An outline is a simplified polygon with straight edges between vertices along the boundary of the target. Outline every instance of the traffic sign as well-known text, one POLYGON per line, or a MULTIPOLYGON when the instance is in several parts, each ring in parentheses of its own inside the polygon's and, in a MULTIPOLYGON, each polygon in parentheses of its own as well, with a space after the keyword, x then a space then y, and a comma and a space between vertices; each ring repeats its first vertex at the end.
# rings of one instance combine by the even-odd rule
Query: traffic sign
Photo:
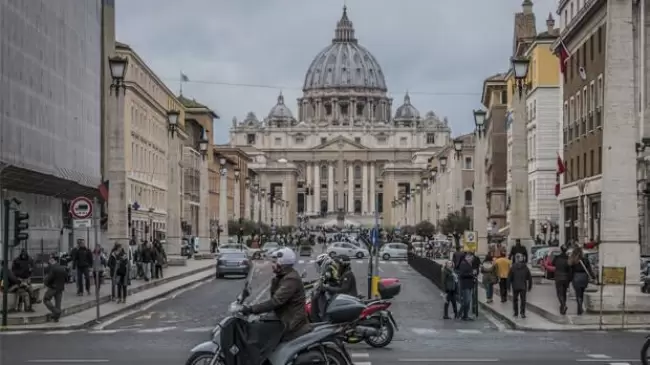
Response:
POLYGON ((464 251, 469 252, 476 252, 477 246, 477 232, 473 231, 465 231, 463 237, 463 241, 464 251))
POLYGON ((74 219, 73 222, 73 226, 75 229, 84 228, 91 228, 92 226, 92 219, 74 219))
POLYGON ((78 219, 87 219, 91 217, 93 212, 93 204, 91 200, 85 197, 76 197, 72 202, 70 208, 70 213, 73 218, 78 219))
POLYGON ((378 235, 378 230, 377 228, 373 228, 371 232, 372 242, 373 246, 377 246, 379 242, 378 235))

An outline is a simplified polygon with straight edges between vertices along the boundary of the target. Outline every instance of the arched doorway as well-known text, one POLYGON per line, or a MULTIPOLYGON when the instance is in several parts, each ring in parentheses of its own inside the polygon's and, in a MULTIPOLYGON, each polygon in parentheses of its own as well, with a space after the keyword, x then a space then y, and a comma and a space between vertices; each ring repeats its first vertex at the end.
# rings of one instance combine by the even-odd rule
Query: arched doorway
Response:
POLYGON ((355 214, 361 214, 361 201, 359 200, 355 200, 354 203, 354 210, 355 214))
POLYGON ((321 214, 326 214, 328 210, 328 204, 327 200, 321 200, 320 205, 320 210, 321 214))
POLYGON ((298 213, 304 213, 305 211, 305 206, 306 202, 305 195, 304 193, 299 193, 297 197, 297 209, 298 213))

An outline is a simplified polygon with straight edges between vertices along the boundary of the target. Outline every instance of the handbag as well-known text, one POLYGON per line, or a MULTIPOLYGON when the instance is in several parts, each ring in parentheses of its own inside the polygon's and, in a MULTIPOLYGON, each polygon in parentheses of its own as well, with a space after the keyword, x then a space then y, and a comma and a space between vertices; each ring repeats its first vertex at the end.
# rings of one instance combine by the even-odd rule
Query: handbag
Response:
POLYGON ((583 259, 580 259, 579 261, 586 274, 588 277, 589 283, 595 283, 595 280, 592 276, 590 272, 586 267, 586 266, 583 261, 583 259))

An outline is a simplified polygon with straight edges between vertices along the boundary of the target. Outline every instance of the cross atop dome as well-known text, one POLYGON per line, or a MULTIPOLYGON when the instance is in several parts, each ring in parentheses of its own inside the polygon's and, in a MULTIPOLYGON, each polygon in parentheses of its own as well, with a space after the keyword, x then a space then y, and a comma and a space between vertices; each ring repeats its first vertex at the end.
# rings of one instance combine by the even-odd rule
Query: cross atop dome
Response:
POLYGON ((347 13, 347 6, 343 6, 343 12, 341 18, 337 23, 335 31, 335 36, 333 40, 333 43, 339 42, 356 43, 355 33, 354 29, 353 24, 349 19, 347 13))

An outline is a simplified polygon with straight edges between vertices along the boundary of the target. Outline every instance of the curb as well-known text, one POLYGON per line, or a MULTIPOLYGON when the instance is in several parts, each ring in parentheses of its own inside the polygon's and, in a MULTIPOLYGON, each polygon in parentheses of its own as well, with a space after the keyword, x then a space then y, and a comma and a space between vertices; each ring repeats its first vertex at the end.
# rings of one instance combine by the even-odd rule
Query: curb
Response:
MULTIPOLYGON (((208 281, 214 277, 214 273, 212 271, 217 264, 194 270, 156 282, 156 285, 144 285, 136 288, 140 290, 129 290, 127 295, 130 295, 171 283, 177 280, 181 280, 190 276, 200 274, 205 271, 205 276, 199 279, 170 289, 158 294, 136 302, 129 303, 112 313, 104 315, 100 315, 100 319, 95 319, 79 324, 64 326, 51 327, 45 326, 40 327, 36 326, 31 327, 27 330, 32 331, 52 331, 75 330, 84 329, 121 314, 127 311, 135 309, 140 306, 196 284, 208 281)), ((29 324, 10 324, 5 328, 0 328, 0 332, 19 331, 23 331, 27 329, 18 326, 31 325, 29 324)), ((76 309, 71 313, 68 312, 67 317, 95 307, 95 300, 92 305, 84 304, 78 305, 76 309)), ((109 296, 100 298, 100 305, 108 302, 109 296)), ((44 324, 50 322, 41 322, 39 323, 33 323, 32 325, 44 324)), ((67 313, 64 309, 63 313, 67 313)))

